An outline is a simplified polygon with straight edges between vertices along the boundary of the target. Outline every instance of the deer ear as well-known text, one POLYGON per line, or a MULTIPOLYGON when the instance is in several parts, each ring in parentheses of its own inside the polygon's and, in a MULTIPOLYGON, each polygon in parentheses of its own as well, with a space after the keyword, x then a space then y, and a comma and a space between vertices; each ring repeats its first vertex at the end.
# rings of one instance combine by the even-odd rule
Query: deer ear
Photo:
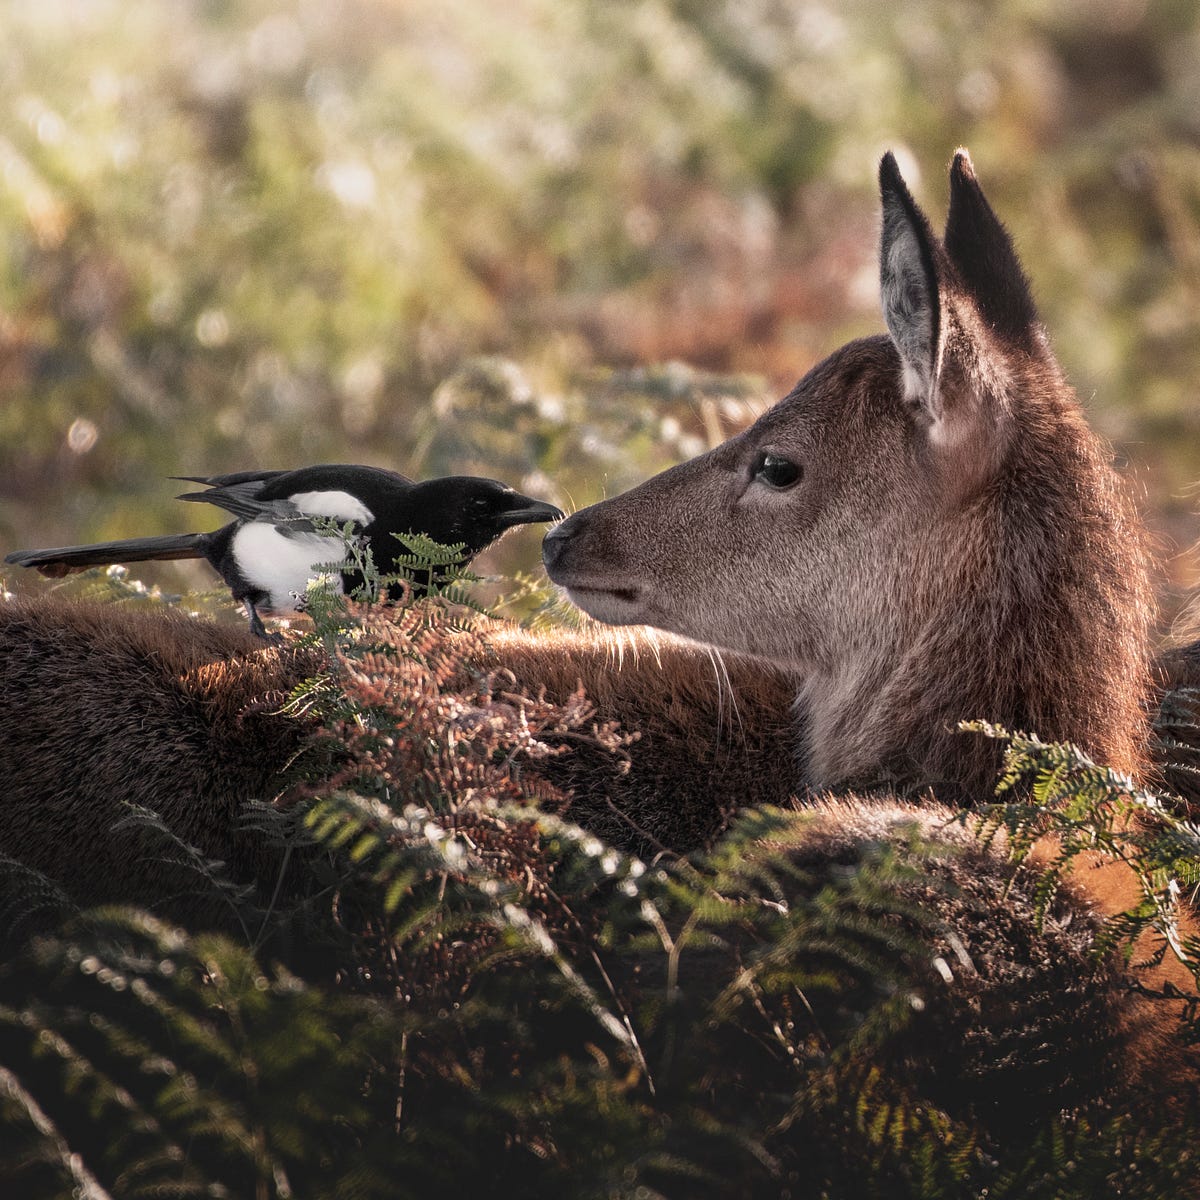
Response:
POLYGON ((967 151, 959 148, 951 165, 949 212, 944 241, 945 249, 962 283, 972 298, 979 313, 995 334, 1008 343, 1031 353, 1037 349, 1041 341, 1040 326, 1029 283, 1007 232, 983 194, 967 151))
POLYGON ((935 423, 942 417, 937 385, 941 361, 942 315, 936 264, 936 240, 928 221, 914 201, 900 173, 895 157, 890 151, 882 159, 879 172, 882 207, 882 229, 880 263, 881 297, 885 321, 902 360, 905 397, 910 403, 924 409, 935 423))

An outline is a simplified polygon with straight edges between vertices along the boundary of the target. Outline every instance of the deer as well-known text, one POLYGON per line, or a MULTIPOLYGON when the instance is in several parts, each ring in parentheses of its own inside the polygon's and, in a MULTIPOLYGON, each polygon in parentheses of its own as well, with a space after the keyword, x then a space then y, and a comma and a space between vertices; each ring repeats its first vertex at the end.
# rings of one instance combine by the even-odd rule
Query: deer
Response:
POLYGON ((1010 238, 983 194, 966 151, 958 152, 950 170, 950 208, 944 241, 937 239, 889 155, 882 160, 881 297, 888 334, 854 341, 811 370, 788 396, 739 436, 622 494, 577 512, 550 530, 542 547, 547 572, 579 608, 609 625, 647 625, 769 662, 797 676, 798 782, 816 791, 882 783, 977 801, 993 788, 996 747, 956 732, 967 715, 1073 742, 1108 765, 1136 774, 1144 754, 1151 596, 1143 535, 1105 447, 1091 431, 1051 351, 1010 238))
MULTIPOLYGON (((990 797, 1000 754, 995 742, 958 731, 967 717, 1068 741, 1135 780, 1149 776, 1146 709, 1152 695, 1150 555, 1133 504, 1053 355, 1012 241, 984 195, 967 152, 953 156, 947 229, 939 240, 889 153, 881 162, 880 294, 887 333, 851 342, 814 367, 781 402, 723 445, 566 518, 545 536, 542 558, 550 578, 597 625, 544 632, 494 624, 471 666, 509 693, 563 698, 582 686, 601 717, 637 734, 622 765, 584 747, 542 765, 569 793, 566 816, 639 854, 684 854, 711 846, 737 810, 753 802, 807 807, 795 854, 831 869, 910 827, 962 842, 951 822, 955 808, 990 797)), ((2 785, 0 852, 37 866, 82 900, 171 901, 178 882, 115 829, 122 788, 183 827, 204 853, 262 869, 230 815, 241 801, 284 793, 304 731, 273 707, 312 667, 311 658, 219 627, 39 600, 0 604, 2 785)), ((1160 1013, 1137 996, 1110 961, 1096 965, 1082 942, 1047 953, 1029 904, 1008 936, 1013 959, 1043 964, 1064 954, 1091 997, 1086 1030, 1122 1046, 1106 1058, 1108 1086, 1154 1074, 1165 1039, 1160 1013)), ((1125 903, 1132 881, 1109 867, 1085 872, 1064 891, 1059 928, 1094 929, 1095 912, 1125 903)), ((996 850, 955 858, 945 869, 969 890, 982 881, 1010 917, 1012 870, 996 850)), ((1038 965, 1001 1007, 1035 1023, 1049 988, 1038 965)), ((1022 875, 1026 897, 1037 891, 1036 865, 1022 875)))

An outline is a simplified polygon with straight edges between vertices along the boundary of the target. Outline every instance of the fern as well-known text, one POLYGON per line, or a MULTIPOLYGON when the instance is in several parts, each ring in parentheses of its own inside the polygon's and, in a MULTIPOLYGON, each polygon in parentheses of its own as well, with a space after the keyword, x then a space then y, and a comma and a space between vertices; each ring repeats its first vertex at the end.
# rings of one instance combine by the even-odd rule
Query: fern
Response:
MULTIPOLYGON (((311 645, 325 649, 327 668, 292 694, 287 709, 323 721, 326 736, 289 808, 250 807, 243 823, 289 856, 301 882, 251 892, 162 828, 164 850, 236 916, 237 940, 170 927, 141 914, 108 910, 63 918, 29 886, 27 918, 44 932, 0 967, 0 1184, 15 1195, 302 1196, 744 1197, 886 1195, 890 1197, 1171 1195, 1194 1170, 1195 1114, 1136 1112, 1137 1097, 1097 1097, 1056 1113, 1037 1053, 1070 1034, 1074 1008, 1092 1002, 1067 955, 1058 974, 1045 965, 1090 935, 1054 922, 1056 880, 1083 850, 1121 857, 1145 877, 1143 904, 1096 938, 1097 950, 1150 928, 1169 939, 1173 886, 1197 863, 1195 832, 1170 803, 1062 747, 1008 734, 998 802, 978 816, 983 844, 1003 834, 1018 860, 1050 832, 1062 849, 1047 876, 1015 870, 1009 888, 968 840, 897 829, 878 841, 841 839, 819 812, 747 811, 709 853, 647 865, 569 822, 569 797, 545 782, 540 769, 580 740, 620 754, 624 738, 578 694, 563 704, 516 694, 476 665, 490 618, 454 602, 453 560, 414 544, 411 577, 388 606, 369 554, 352 559, 365 587, 357 598, 325 586, 310 592, 311 645), (1046 1027, 975 1021, 972 1005, 1006 1005, 1006 969, 1016 996, 1043 979, 1046 1027), (1013 934, 1044 918, 1046 937, 1021 958, 1013 934)), ((127 818, 157 829, 153 813, 127 818)))
MULTIPOLYGON (((1098 765, 1072 745, 1047 742, 982 722, 963 723, 961 729, 1005 742, 1003 767, 996 794, 1015 798, 985 807, 977 816, 982 839, 989 844, 1002 829, 1006 833, 1012 858, 1022 862, 1042 839, 1052 834, 1057 849, 1043 877, 1038 906, 1038 918, 1044 917, 1049 901, 1074 861, 1085 851, 1099 851, 1106 859, 1122 862, 1132 871, 1141 891, 1141 902, 1111 918, 1096 947, 1101 954, 1119 943, 1130 956, 1138 939, 1147 934, 1154 940, 1146 960, 1157 964, 1167 953, 1178 959, 1200 984, 1200 940, 1184 937, 1180 927, 1180 900, 1184 886, 1193 886, 1200 866, 1200 826, 1176 815, 1177 805, 1169 799, 1134 783, 1127 775, 1098 765)), ((1189 1005, 1189 1020, 1194 1024, 1200 1015, 1195 1004, 1189 1005)))
POLYGON ((61 886, 41 872, 6 854, 0 854, 0 945, 0 949, 10 954, 18 950, 36 933, 52 928, 75 913, 76 907, 61 886))
MULTIPOLYGON (((246 953, 222 938, 190 936, 143 916, 101 910, 57 938, 41 941, 21 964, 0 969, 0 1041, 4 1061, 55 1131, 113 1195, 287 1195, 338 1196, 357 1185, 365 1195, 397 1195, 386 1173, 403 1170, 403 1148, 386 1134, 395 1091, 382 1081, 397 1033, 394 1017, 369 1000, 315 992, 281 969, 265 971, 246 953), (317 1076, 338 1102, 329 1112, 307 1085, 317 1076)), ((0 1177, 15 1185, 29 1168, 27 1162, 0 1159, 0 1177)))

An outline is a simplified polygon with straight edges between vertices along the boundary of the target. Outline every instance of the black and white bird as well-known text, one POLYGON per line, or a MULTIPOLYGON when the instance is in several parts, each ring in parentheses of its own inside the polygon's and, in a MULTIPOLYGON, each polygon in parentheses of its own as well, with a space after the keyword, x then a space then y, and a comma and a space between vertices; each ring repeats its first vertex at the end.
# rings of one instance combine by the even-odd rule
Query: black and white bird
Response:
MULTIPOLYGON (((204 486, 209 490, 181 495, 179 499, 213 504, 235 516, 234 521, 212 532, 157 536, 80 546, 12 552, 4 560, 55 577, 103 564, 205 558, 230 587, 235 600, 245 604, 253 633, 266 638, 261 616, 302 612, 308 583, 322 565, 347 561, 343 538, 318 532, 309 518, 331 518, 339 523, 354 522, 357 535, 370 547, 375 564, 383 574, 395 570, 397 556, 407 552, 396 534, 423 534, 442 545, 465 545, 463 561, 468 561, 515 525, 561 520, 564 514, 556 507, 521 494, 493 479, 451 475, 418 483, 385 468, 332 464, 290 470, 247 471, 209 477, 178 477, 204 486)), ((348 591, 362 581, 352 569, 342 571, 342 588, 348 591)))

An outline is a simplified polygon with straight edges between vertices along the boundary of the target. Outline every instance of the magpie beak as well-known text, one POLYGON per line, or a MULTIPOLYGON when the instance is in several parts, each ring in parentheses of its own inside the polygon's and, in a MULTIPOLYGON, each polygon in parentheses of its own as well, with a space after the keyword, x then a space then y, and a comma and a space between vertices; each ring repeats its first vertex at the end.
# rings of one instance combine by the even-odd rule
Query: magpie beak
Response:
MULTIPOLYGON (((563 520, 566 514, 555 506, 539 501, 534 501, 517 508, 512 509, 505 513, 497 513, 493 520, 498 528, 505 529, 522 524, 549 522, 555 522, 563 520)), ((529 500, 526 496, 521 500, 529 500)))

